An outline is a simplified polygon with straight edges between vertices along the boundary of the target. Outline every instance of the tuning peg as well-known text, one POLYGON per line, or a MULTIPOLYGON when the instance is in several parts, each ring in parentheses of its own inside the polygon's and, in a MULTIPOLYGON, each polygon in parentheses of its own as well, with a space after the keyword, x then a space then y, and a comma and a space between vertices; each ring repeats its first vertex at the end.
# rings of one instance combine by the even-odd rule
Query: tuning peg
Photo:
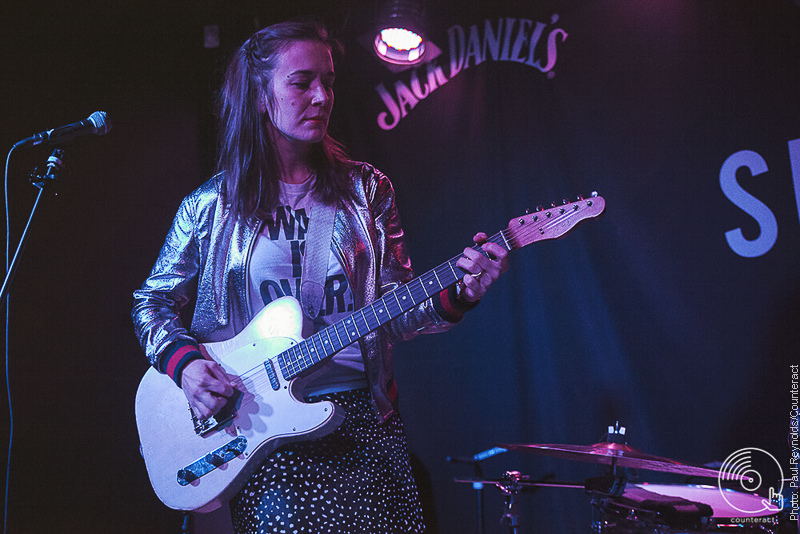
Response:
POLYGON ((577 198, 578 201, 583 201, 584 199, 583 195, 578 195, 577 198))
POLYGON ((562 205, 566 205, 571 203, 570 202, 568 198, 564 198, 562 201, 562 205))
POLYGON ((539 205, 537 206, 535 211, 538 212, 543 211, 543 209, 544 209, 542 205, 539 205))
POLYGON ((598 192, 597 191, 593 191, 591 194, 592 197, 596 197, 598 196, 598 192))
POLYGON ((554 208, 556 207, 556 203, 554 202, 555 201, 551 202, 551 207, 554 208))
POLYGON ((528 214, 530 214, 530 209, 526 208, 525 212, 526 216, 528 214))

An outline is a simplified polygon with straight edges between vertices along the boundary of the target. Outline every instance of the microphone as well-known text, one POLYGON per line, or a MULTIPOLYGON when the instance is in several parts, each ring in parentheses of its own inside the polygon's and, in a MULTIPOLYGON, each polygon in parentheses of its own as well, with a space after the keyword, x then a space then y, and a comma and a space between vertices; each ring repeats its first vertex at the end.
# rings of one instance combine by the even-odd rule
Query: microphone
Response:
POLYGON ((54 145, 67 142, 77 137, 83 136, 91 134, 98 135, 103 135, 111 131, 112 125, 105 112, 101 111, 96 111, 90 115, 87 119, 64 126, 39 133, 16 143, 14 148, 44 144, 54 145))

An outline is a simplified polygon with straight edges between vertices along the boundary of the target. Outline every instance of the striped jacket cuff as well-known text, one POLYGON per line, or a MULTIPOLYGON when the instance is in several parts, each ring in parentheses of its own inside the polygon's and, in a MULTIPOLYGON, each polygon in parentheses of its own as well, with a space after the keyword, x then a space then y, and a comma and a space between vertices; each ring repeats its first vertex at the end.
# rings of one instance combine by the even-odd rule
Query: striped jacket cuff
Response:
POLYGON ((184 340, 180 340, 170 344, 160 357, 158 367, 159 371, 166 374, 180 387, 183 370, 190 361, 204 358, 197 345, 189 341, 184 340))
POLYGON ((479 301, 472 303, 465 302, 457 298, 457 283, 443 290, 439 294, 432 297, 434 307, 441 317, 448 322, 459 322, 463 317, 466 312, 476 307, 479 301))

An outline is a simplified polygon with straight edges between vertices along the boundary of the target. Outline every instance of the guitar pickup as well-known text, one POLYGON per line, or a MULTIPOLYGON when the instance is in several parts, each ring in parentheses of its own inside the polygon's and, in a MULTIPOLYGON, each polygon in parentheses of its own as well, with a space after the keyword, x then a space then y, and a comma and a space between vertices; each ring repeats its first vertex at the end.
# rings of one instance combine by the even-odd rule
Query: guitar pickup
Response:
POLYGON ((181 469, 177 471, 177 480, 180 486, 185 486, 223 465, 245 452, 247 445, 247 439, 243 436, 239 436, 230 442, 181 469))
POLYGON ((268 376, 272 389, 276 391, 280 389, 280 384, 277 377, 273 364, 271 360, 265 360, 264 366, 268 376))

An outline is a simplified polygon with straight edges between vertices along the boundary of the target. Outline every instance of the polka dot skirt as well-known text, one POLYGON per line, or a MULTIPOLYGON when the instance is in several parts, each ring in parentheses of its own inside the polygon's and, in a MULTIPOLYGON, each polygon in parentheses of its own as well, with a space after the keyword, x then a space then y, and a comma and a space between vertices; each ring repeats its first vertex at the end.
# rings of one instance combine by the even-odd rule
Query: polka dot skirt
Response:
POLYGON ((424 528, 418 494, 412 475, 401 419, 396 412, 387 422, 379 424, 374 414, 368 390, 354 390, 317 397, 335 402, 345 410, 347 416, 341 426, 331 434, 313 441, 291 443, 273 452, 245 486, 230 503, 235 533, 240 534, 285 534, 296 533, 379 534, 422 533, 424 528))

